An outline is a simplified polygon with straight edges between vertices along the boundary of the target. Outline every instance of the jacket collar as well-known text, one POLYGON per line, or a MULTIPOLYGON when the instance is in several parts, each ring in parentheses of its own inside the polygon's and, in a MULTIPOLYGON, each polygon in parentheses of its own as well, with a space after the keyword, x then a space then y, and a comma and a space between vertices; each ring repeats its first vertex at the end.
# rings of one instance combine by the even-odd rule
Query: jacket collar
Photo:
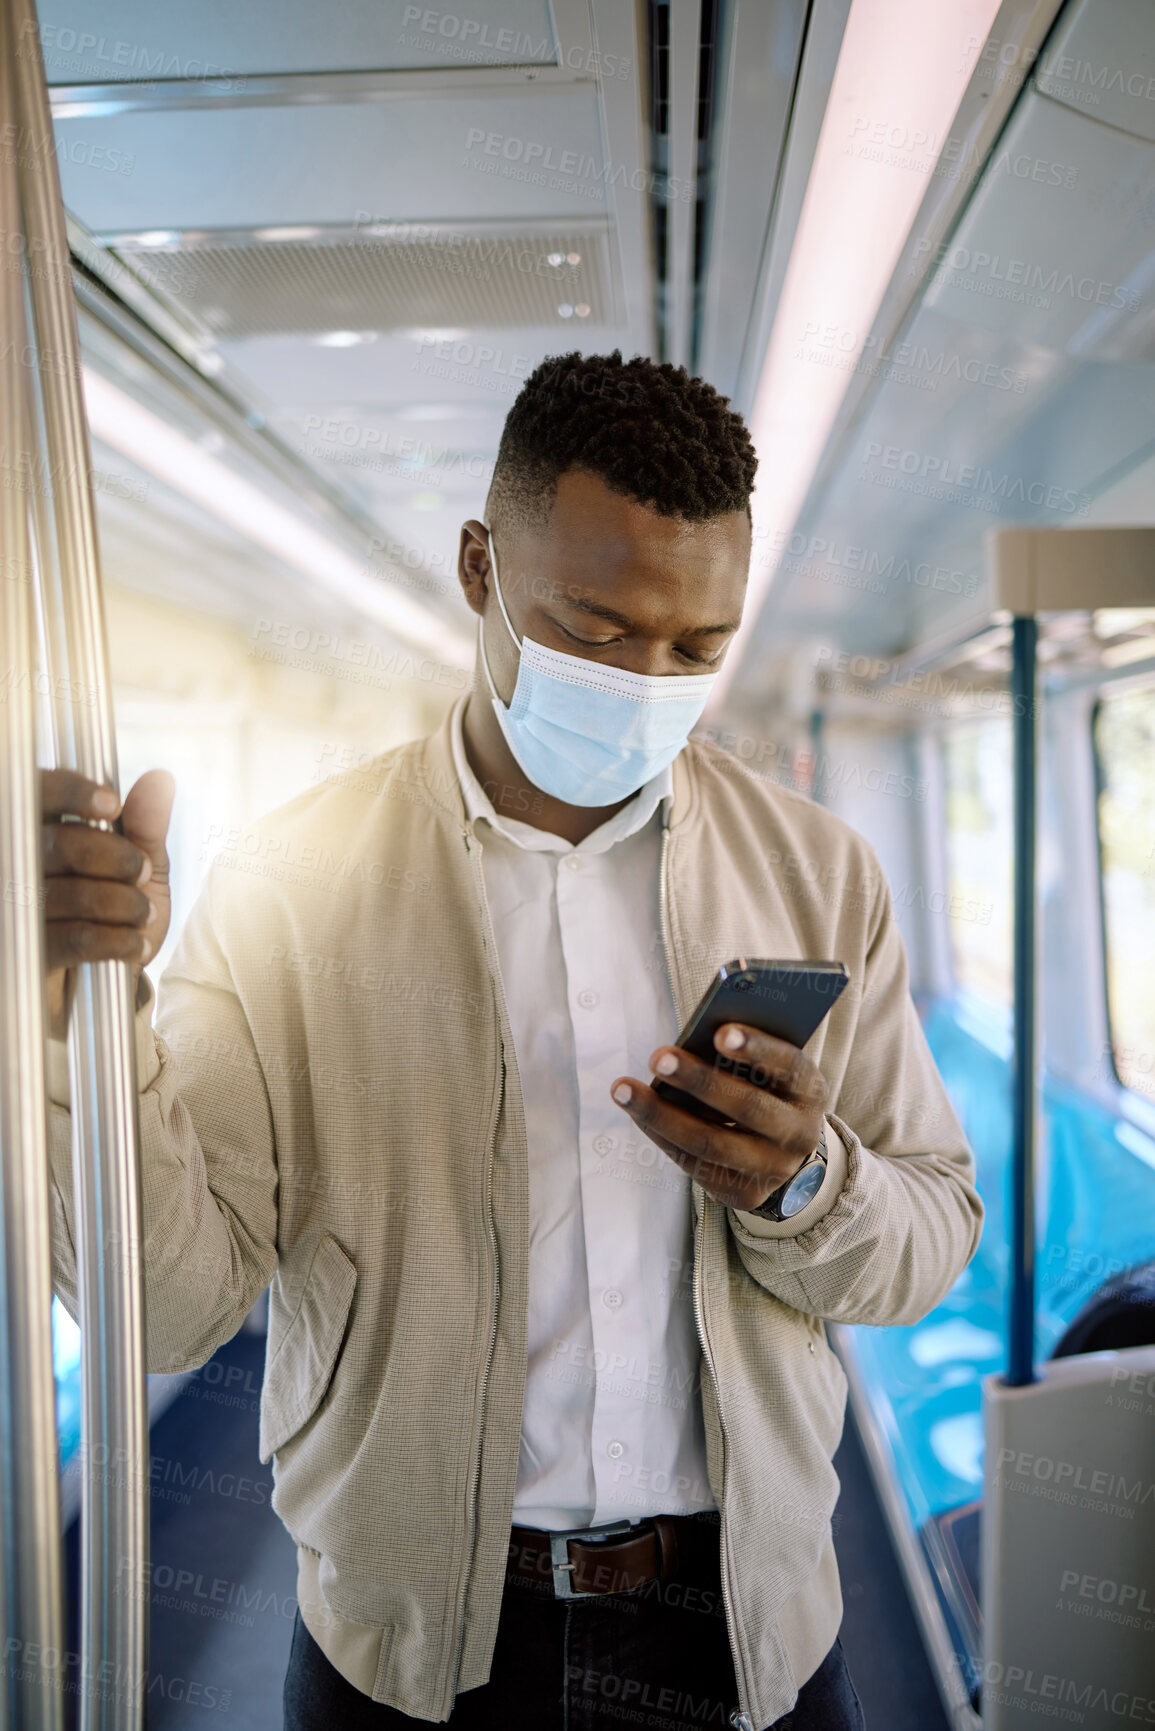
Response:
MULTIPOLYGON (((416 742, 421 782, 430 801, 451 818, 462 832, 468 828, 468 818, 454 761, 452 747, 452 721, 454 705, 450 707, 433 733, 416 742)), ((463 705, 466 697, 456 700, 463 705)))
POLYGON ((667 809, 666 824, 673 831, 689 823, 696 814, 699 802, 699 786, 698 767, 701 760, 701 747, 692 737, 673 763, 673 801, 667 809))

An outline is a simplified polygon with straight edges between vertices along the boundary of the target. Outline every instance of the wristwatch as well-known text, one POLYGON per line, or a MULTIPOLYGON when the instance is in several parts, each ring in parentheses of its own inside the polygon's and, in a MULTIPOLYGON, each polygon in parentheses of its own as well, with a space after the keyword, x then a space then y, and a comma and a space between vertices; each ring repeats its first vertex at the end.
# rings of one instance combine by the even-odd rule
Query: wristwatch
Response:
POLYGON ((828 1158, 825 1128, 823 1124, 817 1146, 802 1167, 784 1184, 774 1191, 759 1207, 745 1211, 760 1217, 777 1222, 787 1220, 798 1214, 817 1195, 825 1176, 828 1158))

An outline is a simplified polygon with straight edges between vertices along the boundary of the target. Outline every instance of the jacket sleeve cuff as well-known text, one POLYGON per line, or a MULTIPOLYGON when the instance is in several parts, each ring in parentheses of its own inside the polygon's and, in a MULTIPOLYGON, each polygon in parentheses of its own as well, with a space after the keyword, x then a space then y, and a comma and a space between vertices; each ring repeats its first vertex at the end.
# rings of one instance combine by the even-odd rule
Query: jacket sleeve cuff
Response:
POLYGON ((732 1226, 740 1237, 744 1234, 750 1239, 780 1239, 797 1237, 812 1227, 832 1210, 842 1194, 849 1170, 847 1149, 835 1124, 828 1116, 824 1119, 828 1157, 825 1177, 817 1193, 799 1213, 784 1221, 773 1221, 744 1210, 728 1210, 732 1226))
MULTIPOLYGON (((159 1073, 161 1065, 152 1028, 152 1014, 155 1003, 155 990, 147 972, 142 972, 134 1021, 137 1083, 138 1093, 147 1088, 159 1073)), ((49 1101, 65 1109, 70 1109, 70 1079, 67 1041, 50 1038, 46 1044, 46 1082, 49 1101)))

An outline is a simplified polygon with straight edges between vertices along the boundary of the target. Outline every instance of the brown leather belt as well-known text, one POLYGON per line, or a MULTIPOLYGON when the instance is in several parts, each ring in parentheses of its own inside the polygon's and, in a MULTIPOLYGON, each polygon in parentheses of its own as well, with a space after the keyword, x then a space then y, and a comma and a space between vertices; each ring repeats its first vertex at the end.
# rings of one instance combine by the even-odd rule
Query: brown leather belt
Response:
POLYGON ((678 1565, 677 1528, 681 1517, 659 1515, 632 1524, 626 1519, 599 1526, 550 1532, 513 1525, 511 1532, 507 1575, 553 1591, 555 1598, 566 1599, 624 1592, 650 1581, 671 1579, 678 1565))

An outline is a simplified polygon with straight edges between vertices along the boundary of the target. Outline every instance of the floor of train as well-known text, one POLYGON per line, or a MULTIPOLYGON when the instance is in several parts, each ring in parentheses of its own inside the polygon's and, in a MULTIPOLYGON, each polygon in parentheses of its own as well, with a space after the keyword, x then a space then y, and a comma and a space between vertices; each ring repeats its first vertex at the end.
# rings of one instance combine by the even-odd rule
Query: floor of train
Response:
MULTIPOLYGON (((295 1549, 269 1504, 271 1474, 258 1460, 258 1403, 265 1337, 243 1332, 219 1351, 158 1418, 151 1431, 152 1523, 152 1585, 148 1731, 192 1731, 224 1712, 233 1731, 281 1731, 281 1694, 295 1612, 295 1549)), ((949 1731, 853 1421, 849 1420, 835 1463, 843 1486, 834 1527, 846 1606, 841 1638, 871 1731, 949 1731)), ((75 1523, 69 1533, 69 1596, 75 1594, 77 1534, 75 1523)), ((75 1602, 70 1607, 75 1651, 75 1602)))

